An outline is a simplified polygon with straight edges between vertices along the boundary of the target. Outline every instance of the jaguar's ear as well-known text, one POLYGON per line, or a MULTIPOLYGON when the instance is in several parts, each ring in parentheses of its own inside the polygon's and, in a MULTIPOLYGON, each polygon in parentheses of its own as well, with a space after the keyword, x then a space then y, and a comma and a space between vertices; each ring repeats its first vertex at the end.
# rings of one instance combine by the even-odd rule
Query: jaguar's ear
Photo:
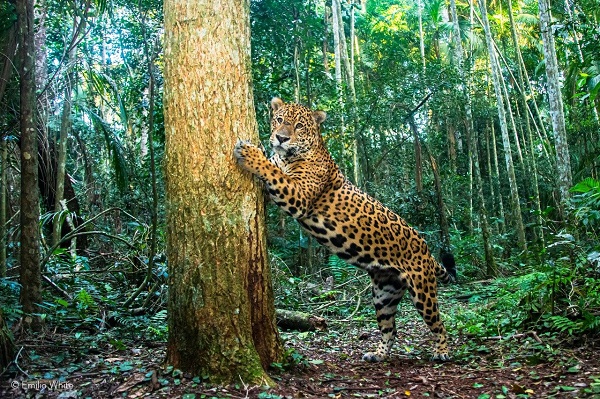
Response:
POLYGON ((271 106, 273 111, 276 111, 283 106, 284 106, 284 104, 283 100, 277 97, 274 97, 271 101, 271 106))
POLYGON ((317 125, 321 125, 326 119, 327 115, 324 111, 314 111, 312 114, 313 118, 317 124, 317 125))

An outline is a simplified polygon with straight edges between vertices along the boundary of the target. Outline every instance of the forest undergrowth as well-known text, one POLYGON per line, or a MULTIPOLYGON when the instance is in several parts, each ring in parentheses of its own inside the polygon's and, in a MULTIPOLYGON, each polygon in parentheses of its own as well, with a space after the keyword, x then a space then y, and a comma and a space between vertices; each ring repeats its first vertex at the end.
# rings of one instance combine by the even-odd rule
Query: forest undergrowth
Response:
MULTIPOLYGON (((70 277, 72 300, 50 296, 44 306, 45 329, 41 335, 23 337, 17 343, 18 353, 13 363, 2 375, 0 397, 168 397, 201 398, 386 397, 500 398, 531 397, 594 397, 600 394, 600 359, 596 356, 600 343, 598 335, 598 285, 590 274, 590 255, 564 235, 548 249, 572 255, 560 257, 558 261, 493 280, 471 280, 440 288, 440 302, 443 318, 449 333, 453 359, 447 363, 430 363, 431 336, 407 297, 400 303, 397 317, 398 340, 389 360, 378 365, 361 361, 362 353, 376 345, 379 334, 370 300, 369 279, 364 273, 332 258, 317 274, 294 277, 281 263, 281 258, 273 255, 277 307, 301 311, 324 318, 328 328, 314 331, 281 331, 286 348, 286 361, 272 365, 271 374, 276 386, 270 389, 240 383, 224 387, 209 385, 207 376, 189 376, 163 363, 167 336, 165 294, 154 294, 146 310, 134 309, 128 313, 119 310, 121 293, 110 287, 117 283, 106 276, 92 279, 88 273, 73 273, 70 277)), ((20 316, 9 303, 3 310, 9 324, 20 316)), ((17 288, 3 280, 3 298, 17 298, 11 291, 17 288)), ((58 273, 66 265, 54 264, 58 273)), ((76 259, 75 267, 86 268, 76 259)))
MULTIPOLYGON (((202 398, 391 397, 491 398, 562 397, 600 397, 600 256, 597 237, 600 184, 588 181, 574 198, 574 214, 583 229, 546 233, 546 245, 504 258, 498 244, 498 277, 487 278, 481 266, 481 245, 470 237, 453 237, 459 274, 458 283, 439 287, 439 300, 443 319, 449 334, 452 361, 445 363, 430 362, 432 337, 407 297, 400 303, 397 316, 398 340, 390 358, 382 363, 364 363, 361 355, 376 345, 379 337, 370 295, 370 281, 367 274, 305 241, 298 229, 290 239, 270 237, 270 259, 277 308, 318 316, 324 321, 313 331, 281 331, 286 350, 283 362, 271 364, 272 387, 249 385, 243 381, 229 386, 210 385, 208 376, 188 375, 164 363, 167 337, 167 267, 164 255, 156 256, 151 278, 143 291, 138 289, 149 269, 143 259, 148 226, 132 221, 121 240, 114 240, 111 252, 106 242, 97 242, 99 250, 88 257, 76 255, 67 249, 56 249, 45 265, 47 278, 42 307, 43 331, 35 335, 17 334, 15 359, 0 377, 0 397, 167 397, 202 398), (123 303, 133 304, 125 312, 123 303), (311 254, 303 259, 302 250, 311 254), (299 241, 296 251, 291 243, 299 241)), ((0 280, 0 310, 13 332, 19 331, 22 314, 18 302, 19 283, 11 276, 0 280)))

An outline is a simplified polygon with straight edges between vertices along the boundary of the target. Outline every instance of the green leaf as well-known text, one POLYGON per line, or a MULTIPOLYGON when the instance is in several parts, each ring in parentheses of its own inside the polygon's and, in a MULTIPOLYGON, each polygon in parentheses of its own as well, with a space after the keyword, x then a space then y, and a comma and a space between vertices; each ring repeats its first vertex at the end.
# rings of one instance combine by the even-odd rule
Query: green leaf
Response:
POLYGON ((70 304, 66 301, 62 299, 57 299, 54 301, 58 304, 63 306, 64 307, 68 307, 69 305, 70 304))
POLYGON ((578 389, 579 388, 568 386, 561 386, 563 385, 556 387, 562 391, 574 391, 578 389))
POLYGON ((120 365, 119 367, 120 371, 124 372, 132 370, 134 368, 129 362, 125 362, 121 364, 120 365))

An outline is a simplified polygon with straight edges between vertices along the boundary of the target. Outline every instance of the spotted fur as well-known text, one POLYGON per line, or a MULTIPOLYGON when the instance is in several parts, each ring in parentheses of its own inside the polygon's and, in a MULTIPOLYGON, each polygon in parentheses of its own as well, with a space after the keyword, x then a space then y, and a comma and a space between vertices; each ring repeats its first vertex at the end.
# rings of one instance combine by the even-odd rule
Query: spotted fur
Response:
POLYGON ((446 331, 440 318, 437 296, 437 279, 447 283, 455 278, 454 258, 448 253, 442 256, 443 266, 432 257, 425 241, 419 233, 401 218, 378 201, 362 191, 345 178, 324 145, 320 132, 320 124, 327 118, 323 111, 313 111, 299 104, 285 104, 280 98, 274 98, 271 103, 273 111, 270 141, 275 154, 271 159, 267 159, 263 152, 249 142, 239 141, 235 146, 234 155, 241 167, 255 175, 264 182, 271 198, 278 206, 294 218, 318 241, 344 260, 367 271, 371 278, 373 301, 382 338, 376 350, 365 354, 362 359, 369 361, 381 361, 388 356, 396 336, 395 316, 398 304, 405 292, 409 293, 414 305, 436 338, 436 345, 432 359, 449 360, 446 331))

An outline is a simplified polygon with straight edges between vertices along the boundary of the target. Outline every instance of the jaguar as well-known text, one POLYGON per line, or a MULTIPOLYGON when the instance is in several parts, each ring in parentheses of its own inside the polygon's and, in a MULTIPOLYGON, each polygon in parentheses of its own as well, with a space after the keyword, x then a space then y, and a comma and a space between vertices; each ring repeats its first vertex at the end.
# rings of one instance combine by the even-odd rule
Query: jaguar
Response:
POLYGON ((351 183, 343 174, 328 151, 321 135, 321 125, 326 119, 325 111, 314 111, 300 104, 286 102, 276 97, 271 100, 272 115, 270 143, 274 153, 269 159, 260 148, 247 141, 237 140, 233 153, 239 166, 262 180, 270 198, 319 242, 340 258, 366 271, 371 278, 373 303, 381 338, 375 351, 364 353, 363 360, 372 362, 381 361, 388 357, 397 334, 395 319, 399 302, 407 290, 414 305, 436 339, 432 360, 450 360, 446 330, 440 316, 437 291, 437 280, 446 283, 456 280, 455 259, 449 251, 442 254, 440 263, 434 259, 424 238, 403 219, 380 202, 351 183))

